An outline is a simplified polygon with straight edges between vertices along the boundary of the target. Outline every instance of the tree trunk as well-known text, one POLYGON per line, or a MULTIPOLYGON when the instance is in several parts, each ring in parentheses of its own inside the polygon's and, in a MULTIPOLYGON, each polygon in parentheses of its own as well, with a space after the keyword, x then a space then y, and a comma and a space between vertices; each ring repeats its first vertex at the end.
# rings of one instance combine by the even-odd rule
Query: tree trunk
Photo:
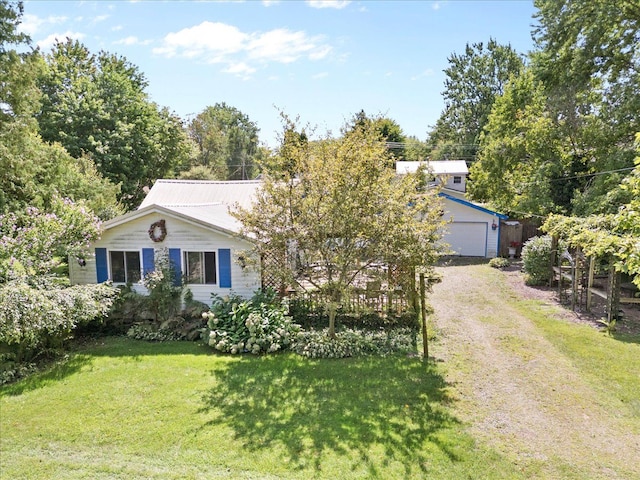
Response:
POLYGON ((335 320, 337 312, 337 308, 338 304, 332 300, 331 300, 328 307, 329 319, 329 336, 332 340, 336 338, 335 329, 335 320))
POLYGON ((426 294, 425 279, 424 273, 420 273, 420 288, 421 310, 422 329, 423 345, 423 359, 427 362, 429 357, 428 348, 427 318, 426 298, 426 294))

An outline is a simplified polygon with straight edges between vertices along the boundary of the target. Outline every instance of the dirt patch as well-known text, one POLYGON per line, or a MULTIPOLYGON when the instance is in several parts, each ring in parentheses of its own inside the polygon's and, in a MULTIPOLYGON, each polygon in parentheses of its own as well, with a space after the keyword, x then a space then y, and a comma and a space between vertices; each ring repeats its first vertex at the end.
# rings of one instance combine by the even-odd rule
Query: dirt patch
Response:
POLYGON ((447 364, 447 380, 451 385, 462 416, 474 436, 494 446, 523 468, 530 476, 540 478, 640 478, 640 435, 629 430, 611 416, 606 400, 585 381, 571 360, 546 340, 529 318, 513 305, 515 298, 535 299, 547 304, 551 312, 572 321, 593 323, 591 319, 558 306, 553 289, 527 287, 517 266, 501 273, 481 264, 463 265, 451 264, 438 269, 443 281, 436 285, 431 296, 440 343, 434 347, 436 357, 447 364), (626 445, 623 452, 617 445, 626 445))

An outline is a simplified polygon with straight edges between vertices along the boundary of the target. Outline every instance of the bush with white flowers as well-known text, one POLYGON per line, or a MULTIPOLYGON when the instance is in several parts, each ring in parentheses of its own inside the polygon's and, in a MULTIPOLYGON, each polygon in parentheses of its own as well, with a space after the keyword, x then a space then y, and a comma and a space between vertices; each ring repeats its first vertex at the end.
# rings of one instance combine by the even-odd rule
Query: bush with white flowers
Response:
POLYGON ((288 315, 288 307, 286 302, 279 302, 273 294, 259 292, 249 301, 236 296, 222 298, 216 297, 210 311, 203 313, 209 327, 208 340, 209 345, 219 351, 235 354, 247 352, 254 354, 271 353, 289 348, 300 329, 288 315))
POLYGON ((337 332, 335 338, 329 338, 328 329, 320 330, 310 330, 299 333, 292 347, 292 351, 309 358, 341 358, 368 355, 382 356, 415 352, 415 331, 409 328, 399 328, 386 331, 382 330, 375 331, 356 329, 347 329, 337 332))

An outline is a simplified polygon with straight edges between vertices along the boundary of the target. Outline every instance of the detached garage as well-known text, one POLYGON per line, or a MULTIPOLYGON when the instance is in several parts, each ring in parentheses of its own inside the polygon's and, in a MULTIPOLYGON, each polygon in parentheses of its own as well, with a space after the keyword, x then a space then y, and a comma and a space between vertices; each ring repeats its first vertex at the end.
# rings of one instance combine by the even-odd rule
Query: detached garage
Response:
POLYGON ((465 160, 451 160, 449 161, 426 161, 420 162, 400 161, 396 163, 396 174, 401 175, 417 172, 420 167, 425 167, 429 177, 433 177, 433 184, 439 184, 442 188, 441 196, 443 199, 444 219, 450 222, 443 233, 443 243, 448 244, 451 255, 491 258, 496 257, 499 251, 500 237, 500 220, 504 220, 508 217, 467 200, 465 195, 468 170, 465 160))
POLYGON ((444 218, 450 222, 447 226, 443 236, 443 242, 448 244, 453 255, 492 258, 497 256, 499 250, 500 228, 500 220, 504 220, 508 217, 468 201, 456 195, 442 192, 441 195, 444 201, 444 218))

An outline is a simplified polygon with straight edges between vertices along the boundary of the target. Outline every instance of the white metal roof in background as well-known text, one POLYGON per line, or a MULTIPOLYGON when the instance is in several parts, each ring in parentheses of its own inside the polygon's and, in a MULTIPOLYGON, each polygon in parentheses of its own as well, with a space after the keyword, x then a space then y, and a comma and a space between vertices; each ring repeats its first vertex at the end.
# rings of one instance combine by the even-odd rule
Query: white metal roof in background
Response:
POLYGON ((155 204, 168 207, 203 207, 209 205, 222 204, 228 207, 237 204, 244 208, 249 208, 261 183, 259 180, 245 181, 214 181, 159 179, 155 183, 140 205, 139 209, 155 204))
POLYGON ((441 161, 400 161, 396 162, 396 173, 399 174, 415 173, 420 166, 425 166, 435 175, 452 175, 456 174, 463 175, 468 175, 469 172, 465 160, 457 160, 445 161, 439 160, 441 161))

